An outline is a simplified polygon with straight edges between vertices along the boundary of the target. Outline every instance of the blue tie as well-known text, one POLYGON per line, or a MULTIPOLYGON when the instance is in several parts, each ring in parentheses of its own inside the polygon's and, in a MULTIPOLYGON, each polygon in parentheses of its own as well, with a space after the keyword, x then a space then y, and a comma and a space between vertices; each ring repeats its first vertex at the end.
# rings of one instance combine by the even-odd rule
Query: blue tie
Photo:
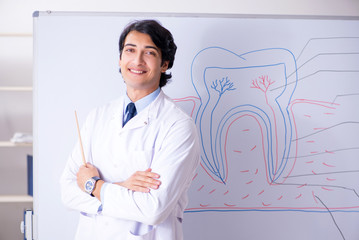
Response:
POLYGON ((126 109, 126 113, 128 113, 126 118, 123 123, 123 126, 125 126, 125 125, 130 119, 136 115, 136 108, 134 103, 132 102, 131 102, 127 105, 126 109))

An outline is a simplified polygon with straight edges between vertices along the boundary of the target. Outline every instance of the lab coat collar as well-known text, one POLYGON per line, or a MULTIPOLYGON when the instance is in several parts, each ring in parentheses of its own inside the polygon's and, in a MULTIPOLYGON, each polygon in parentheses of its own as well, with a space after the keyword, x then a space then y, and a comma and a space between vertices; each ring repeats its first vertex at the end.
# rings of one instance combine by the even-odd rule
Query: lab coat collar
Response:
MULTIPOLYGON (((120 128, 120 132, 136 128, 144 127, 148 125, 157 118, 161 103, 164 99, 165 95, 162 90, 161 90, 159 94, 153 102, 149 104, 146 108, 132 118, 123 128, 121 126, 120 128)), ((120 121, 116 121, 122 125, 123 119, 123 111, 119 111, 120 113, 120 121)), ((124 103, 124 97, 122 97, 119 103, 122 107, 123 109, 124 103)))

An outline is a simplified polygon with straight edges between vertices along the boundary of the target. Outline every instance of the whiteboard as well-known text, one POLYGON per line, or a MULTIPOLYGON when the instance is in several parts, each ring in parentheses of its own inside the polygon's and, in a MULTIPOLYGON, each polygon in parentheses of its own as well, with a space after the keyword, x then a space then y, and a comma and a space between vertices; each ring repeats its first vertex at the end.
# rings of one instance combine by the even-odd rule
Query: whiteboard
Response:
POLYGON ((190 201, 184 216, 185 240, 244 239, 359 239, 359 231, 359 113, 358 109, 359 97, 359 21, 354 19, 329 19, 249 17, 229 15, 206 15, 154 14, 35 12, 34 17, 34 172, 34 209, 37 223, 36 232, 38 239, 73 239, 78 213, 67 210, 61 203, 58 183, 67 158, 77 139, 74 113, 76 109, 81 124, 90 110, 124 94, 125 88, 119 70, 118 38, 124 26, 134 19, 155 18, 171 31, 179 50, 172 71, 173 79, 163 90, 194 118, 200 134, 201 144, 201 163, 189 191, 190 201))

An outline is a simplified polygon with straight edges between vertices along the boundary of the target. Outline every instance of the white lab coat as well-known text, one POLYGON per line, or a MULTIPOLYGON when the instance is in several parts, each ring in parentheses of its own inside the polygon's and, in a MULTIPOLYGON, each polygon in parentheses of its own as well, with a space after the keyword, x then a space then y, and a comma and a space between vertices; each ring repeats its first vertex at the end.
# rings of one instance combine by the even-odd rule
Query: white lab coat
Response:
POLYGON ((80 190, 76 181, 76 174, 82 162, 80 147, 78 143, 69 158, 61 179, 62 198, 65 205, 70 208, 81 212, 76 238, 80 240, 128 240, 132 239, 151 240, 183 240, 182 229, 183 212, 188 202, 187 192, 199 162, 200 150, 196 127, 192 119, 180 109, 161 91, 156 99, 122 128, 124 97, 94 110, 90 113, 81 131, 83 145, 87 161, 97 167, 103 180, 110 183, 123 181, 130 177, 134 172, 139 170, 143 171, 150 167, 156 173, 160 175, 161 184, 158 190, 152 190, 148 193, 134 192, 115 184, 111 184, 106 187, 103 196, 102 213, 97 214, 101 202, 80 190))

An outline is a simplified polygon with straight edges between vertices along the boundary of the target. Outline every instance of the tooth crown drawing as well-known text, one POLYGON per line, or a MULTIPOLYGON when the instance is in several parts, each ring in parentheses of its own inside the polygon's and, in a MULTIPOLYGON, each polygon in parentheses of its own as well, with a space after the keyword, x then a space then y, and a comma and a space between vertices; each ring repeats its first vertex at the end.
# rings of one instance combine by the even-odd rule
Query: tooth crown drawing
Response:
POLYGON ((194 58, 191 67, 191 77, 193 85, 200 99, 200 105, 197 112, 193 117, 198 127, 201 140, 201 162, 206 172, 214 181, 225 184, 229 176, 229 161, 225 150, 228 138, 228 132, 232 124, 244 116, 254 118, 260 127, 262 136, 262 146, 257 146, 263 148, 263 159, 266 170, 266 180, 270 185, 283 183, 294 167, 296 158, 289 158, 290 154, 295 156, 296 145, 292 143, 295 133, 289 107, 291 99, 296 87, 297 75, 297 68, 295 59, 292 53, 287 49, 277 48, 258 50, 239 55, 222 47, 210 47, 200 51, 194 58), (294 84, 287 85, 289 76, 294 84))

